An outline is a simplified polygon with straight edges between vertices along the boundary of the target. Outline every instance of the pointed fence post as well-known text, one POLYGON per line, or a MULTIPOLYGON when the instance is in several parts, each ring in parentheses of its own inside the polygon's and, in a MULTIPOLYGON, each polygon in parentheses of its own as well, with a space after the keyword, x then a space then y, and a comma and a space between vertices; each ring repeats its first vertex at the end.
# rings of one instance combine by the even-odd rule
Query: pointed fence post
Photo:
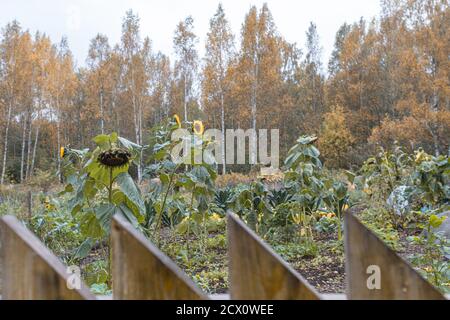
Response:
POLYGON ((229 212, 227 221, 228 235, 229 265, 229 278, 231 299, 260 300, 316 300, 321 299, 320 294, 297 272, 291 267, 266 244, 235 215, 229 212))
POLYGON ((372 232, 363 225, 354 215, 353 211, 349 210, 344 216, 345 240, 347 291, 348 299, 363 299, 386 300, 402 299, 407 300, 446 299, 443 295, 406 262, 387 246, 372 232))
POLYGON ((175 263, 155 246, 141 233, 122 217, 116 215, 113 219, 111 236, 112 242, 113 298, 121 300, 135 299, 140 300, 199 300, 208 299, 208 296, 201 291, 195 284, 175 263))
POLYGON ((50 251, 45 245, 14 216, 5 216, 0 219, 1 262, 3 262, 2 273, 2 299, 25 300, 92 300, 96 298, 82 282, 78 274, 65 267, 61 261, 55 256, 50 251))

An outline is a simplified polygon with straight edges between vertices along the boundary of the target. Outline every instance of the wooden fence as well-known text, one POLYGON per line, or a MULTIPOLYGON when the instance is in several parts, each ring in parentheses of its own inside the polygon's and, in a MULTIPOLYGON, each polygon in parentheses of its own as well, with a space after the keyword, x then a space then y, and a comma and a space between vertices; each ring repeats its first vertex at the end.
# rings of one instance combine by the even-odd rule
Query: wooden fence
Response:
MULTIPOLYGON (((297 300, 344 299, 446 299, 443 295, 419 275, 412 267, 386 246, 370 231, 365 227, 349 212, 344 217, 347 293, 338 295, 326 295, 318 293, 301 275, 292 268, 238 218, 233 214, 228 214, 227 220, 228 232, 229 272, 229 296, 210 296, 197 287, 193 281, 171 260, 122 217, 114 217, 111 234, 112 253, 113 299, 178 299, 182 300, 205 299, 293 299, 297 300)), ((82 282, 77 284, 70 269, 65 266, 28 230, 15 217, 6 216, 0 219, 0 265, 1 293, 3 299, 97 299, 82 282)))

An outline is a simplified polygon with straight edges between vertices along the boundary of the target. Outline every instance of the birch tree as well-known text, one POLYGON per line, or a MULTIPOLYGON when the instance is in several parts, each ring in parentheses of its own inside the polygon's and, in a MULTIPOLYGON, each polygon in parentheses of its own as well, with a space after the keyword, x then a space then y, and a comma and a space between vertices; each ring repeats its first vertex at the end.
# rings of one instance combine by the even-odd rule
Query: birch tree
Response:
POLYGON ((218 109, 220 113, 220 127, 222 131, 221 155, 222 167, 222 174, 226 174, 225 139, 225 96, 229 88, 227 81, 226 75, 229 65, 234 54, 234 39, 223 9, 220 3, 214 16, 210 21, 210 30, 207 35, 205 63, 203 71, 202 88, 203 102, 203 106, 206 112, 215 113, 218 109))
POLYGON ((20 45, 22 34, 21 27, 17 21, 13 21, 5 26, 2 31, 2 41, 0 45, 0 67, 1 103, 3 106, 3 145, 2 164, 0 180, 0 185, 4 184, 7 164, 8 148, 9 134, 13 115, 16 111, 19 96, 21 92, 21 85, 23 84, 23 80, 20 75, 21 65, 24 58, 21 54, 20 45))
MULTIPOLYGON (((137 85, 138 66, 140 63, 140 58, 141 42, 139 28, 139 17, 134 14, 132 10, 127 11, 127 12, 122 25, 122 41, 121 46, 124 62, 124 84, 131 102, 133 112, 132 116, 134 128, 134 135, 137 144, 141 144, 141 120, 142 107, 140 104, 139 94, 137 85)), ((140 163, 137 168, 138 180, 140 181, 142 177, 142 167, 140 163)))
POLYGON ((92 84, 96 86, 96 88, 98 99, 98 104, 100 116, 100 130, 101 134, 105 134, 105 89, 107 78, 108 69, 107 68, 107 62, 110 57, 110 52, 111 50, 106 36, 98 34, 95 38, 91 40, 87 61, 89 67, 95 78, 95 83, 92 84))
POLYGON ((190 15, 183 21, 179 22, 175 31, 173 43, 175 52, 178 59, 176 63, 183 89, 183 103, 184 121, 189 121, 188 114, 188 104, 193 94, 193 88, 196 75, 198 55, 195 46, 197 42, 197 38, 193 31, 193 24, 194 20, 190 15))
MULTIPOLYGON (((249 114, 245 109, 250 109, 250 122, 253 133, 251 139, 253 145, 257 146, 257 138, 256 131, 261 123, 262 126, 271 124, 271 118, 276 116, 278 111, 276 110, 282 76, 282 62, 280 48, 280 38, 277 34, 274 22, 270 12, 266 4, 264 4, 259 13, 255 6, 251 7, 250 11, 246 16, 241 33, 241 49, 238 56, 237 66, 235 71, 237 75, 236 79, 235 90, 240 91, 241 103, 241 115, 249 114)), ((250 164, 257 164, 257 155, 256 148, 252 148, 253 152, 250 153, 250 164)))

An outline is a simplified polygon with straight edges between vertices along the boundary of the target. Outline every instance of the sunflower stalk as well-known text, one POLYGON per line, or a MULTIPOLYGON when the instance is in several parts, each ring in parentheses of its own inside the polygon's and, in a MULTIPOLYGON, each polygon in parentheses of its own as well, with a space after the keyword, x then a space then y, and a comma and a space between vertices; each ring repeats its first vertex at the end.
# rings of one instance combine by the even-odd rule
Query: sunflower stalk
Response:
POLYGON ((162 235, 161 233, 162 231, 162 215, 163 215, 167 200, 169 192, 170 192, 173 182, 175 174, 179 166, 178 164, 173 170, 170 175, 168 186, 164 196, 162 205, 160 211, 158 215, 158 219, 156 227, 157 227, 158 234, 157 243, 159 247, 161 239, 162 235))

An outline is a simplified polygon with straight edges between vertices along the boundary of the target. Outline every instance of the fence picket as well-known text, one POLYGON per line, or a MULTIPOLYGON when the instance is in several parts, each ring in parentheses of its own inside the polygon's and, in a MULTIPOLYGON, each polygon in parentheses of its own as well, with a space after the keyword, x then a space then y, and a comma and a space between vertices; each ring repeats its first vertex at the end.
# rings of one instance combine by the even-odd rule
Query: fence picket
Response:
POLYGON ((297 300, 314 300, 321 299, 320 294, 299 274, 293 269, 267 245, 234 214, 228 213, 228 220, 229 276, 231 299, 268 300, 294 299, 297 300))
POLYGON ((208 296, 203 293, 171 259, 164 254, 129 223, 123 217, 115 216, 112 225, 112 250, 113 298, 123 300, 131 299, 144 300, 191 300, 208 299, 208 296))
POLYGON ((398 299, 424 300, 427 299, 444 299, 446 298, 405 261, 392 250, 383 243, 375 234, 368 229, 356 218, 351 209, 344 216, 346 265, 347 293, 348 299, 356 300, 361 299, 393 300, 398 299), (375 278, 379 276, 379 280, 375 278))
MULTIPOLYGON (((352 211, 344 214, 347 295, 321 295, 299 274, 293 269, 236 216, 231 213, 227 215, 230 295, 230 299, 259 300, 263 299, 272 300, 365 299, 448 299, 441 293, 359 221, 352 211)), ((131 299, 162 299, 185 300, 210 299, 227 299, 228 295, 208 297, 172 260, 165 255, 123 217, 114 216, 111 231, 112 251, 113 298, 122 300, 131 299)), ((0 219, 0 259, 3 263, 1 273, 2 299, 31 299, 35 300, 52 299, 97 299, 82 282, 80 289, 69 289, 67 285, 68 279, 72 276, 62 262, 47 249, 38 238, 13 216, 5 216, 0 219)))
MULTIPOLYGON (((80 289, 69 289, 67 285, 67 281, 70 277, 75 275, 68 273, 66 268, 60 260, 50 252, 34 234, 30 231, 14 216, 5 216, 0 219, 0 225, 1 259, 3 263, 2 272, 2 299, 27 300, 58 300, 62 299, 66 300, 85 300, 95 299, 95 297, 83 283, 79 278, 80 289)), ((77 281, 73 282, 76 286, 77 281)))

